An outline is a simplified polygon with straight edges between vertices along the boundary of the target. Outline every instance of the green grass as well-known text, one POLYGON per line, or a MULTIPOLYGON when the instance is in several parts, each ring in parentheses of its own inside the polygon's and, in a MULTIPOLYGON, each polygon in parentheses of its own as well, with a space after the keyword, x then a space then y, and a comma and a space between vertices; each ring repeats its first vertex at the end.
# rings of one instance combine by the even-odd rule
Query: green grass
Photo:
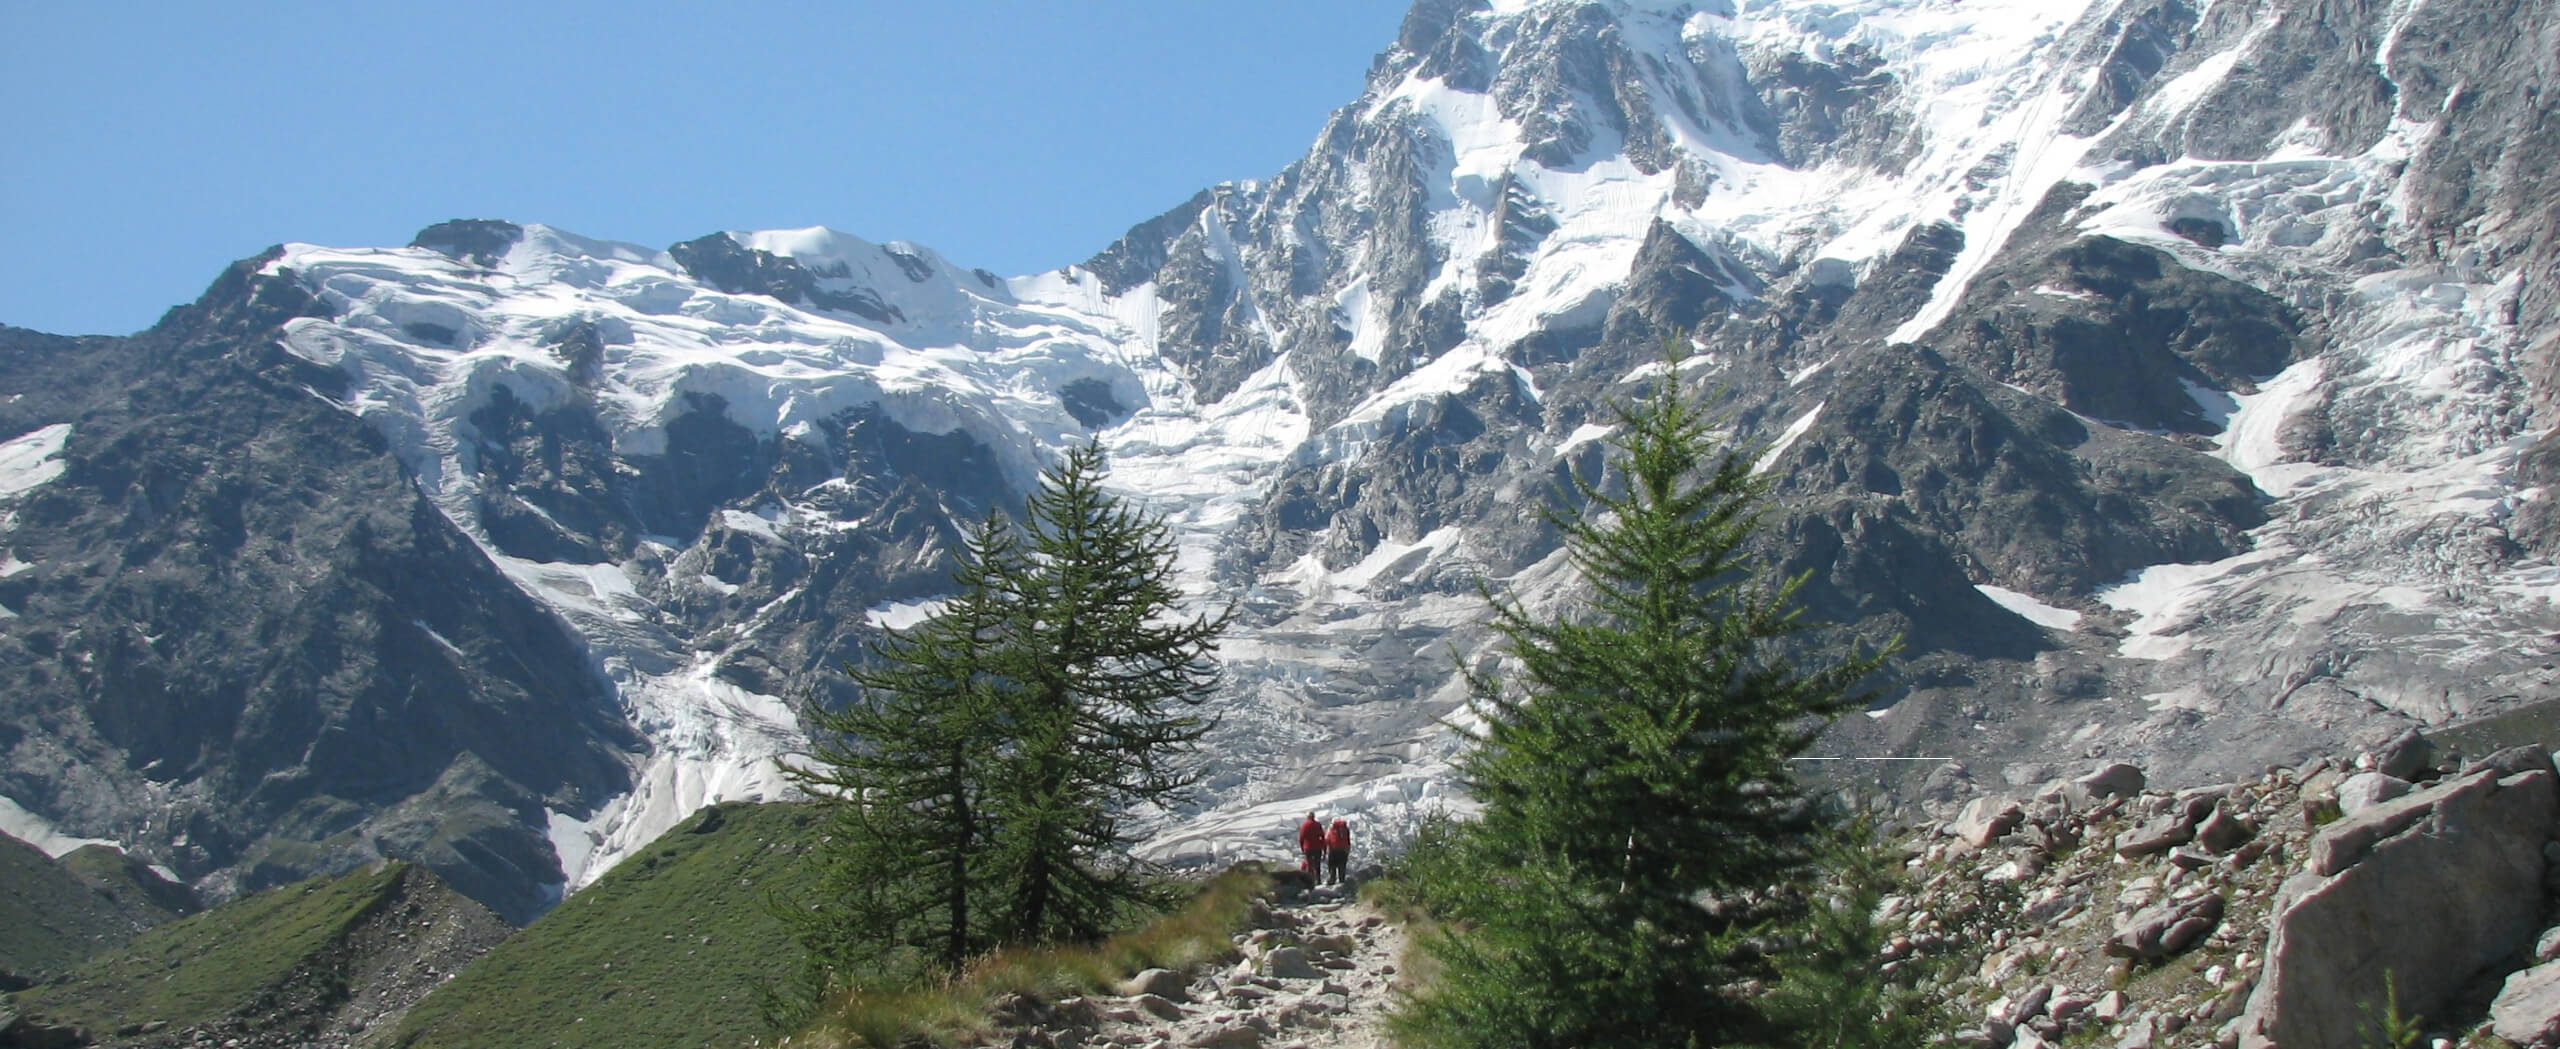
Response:
POLYGON ((1235 958, 1232 936, 1250 925, 1256 900, 1271 891, 1269 877, 1257 868, 1237 868, 1210 880, 1181 909, 1095 945, 1005 949, 980 960, 955 980, 933 986, 853 991, 829 1004, 816 1024, 783 1042, 789 1046, 834 1049, 905 1047, 920 1044, 947 1047, 988 1031, 990 1007, 1009 994, 1026 993, 1046 1000, 1106 992, 1115 984, 1147 968, 1178 969, 1235 958))
POLYGON ((250 1003, 261 993, 284 982, 296 968, 335 945, 346 930, 364 918, 399 884, 405 865, 389 862, 336 878, 318 878, 236 900, 205 912, 144 931, 120 949, 83 963, 62 982, 25 991, 13 999, 19 1011, 91 1029, 111 1029, 121 1023, 167 1020, 175 1027, 216 1020, 250 1003))
POLYGON ((78 850, 59 862, 32 846, 0 834, 0 971, 26 983, 67 971, 82 960, 126 942, 142 928, 171 916, 136 893, 104 891, 84 875, 84 867, 99 865, 84 853, 116 854, 101 848, 78 850))
POLYGON ((203 909, 191 889, 166 879, 139 860, 106 845, 87 845, 59 857, 59 864, 143 925, 158 924, 203 909))
POLYGON ((798 946, 763 906, 769 892, 803 887, 812 876, 796 862, 823 831, 823 818, 813 806, 728 804, 698 814, 478 960, 411 1009, 392 1041, 399 1046, 670 1047, 743 1044, 764 1028, 758 1007, 760 991, 790 974, 798 963, 798 946))

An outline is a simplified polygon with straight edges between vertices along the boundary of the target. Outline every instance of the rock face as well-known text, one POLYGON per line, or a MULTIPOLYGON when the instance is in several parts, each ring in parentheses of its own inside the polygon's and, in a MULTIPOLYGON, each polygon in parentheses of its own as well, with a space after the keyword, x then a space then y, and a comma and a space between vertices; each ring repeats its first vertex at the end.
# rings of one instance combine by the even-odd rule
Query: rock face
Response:
POLYGON ((2305 870, 2284 884, 2267 952, 2268 966, 2242 1022, 2241 1046, 2295 1049, 2345 1049, 2367 1043, 2367 1028, 2384 1004, 2376 995, 2389 979, 2405 1015, 2441 1015, 2447 1003, 2492 964, 2531 947, 2543 916, 2544 848, 2560 810, 2554 775, 2546 769, 2508 776, 2486 769, 2379 805, 2331 825, 2313 841, 2305 870))
MULTIPOLYGON (((1576 477, 1602 484, 1613 402, 1643 391, 1676 331, 1774 491, 1762 541, 1816 616, 1908 646, 1880 717, 1846 719, 1826 744, 1841 755, 1944 756, 2035 784, 2098 759, 2147 755, 2157 784, 2203 783, 2554 697, 2537 558, 2560 548, 2550 414, 2560 309, 2560 192, 2544 169, 2560 9, 2501 0, 2275 0, 2250 8, 2141 0, 2069 0, 1924 30, 1882 4, 1551 0, 1493 5, 1427 0, 1301 159, 1269 179, 1210 187, 1072 268, 1011 279, 824 229, 717 233, 658 250, 493 219, 443 223, 392 250, 291 245, 242 264, 149 333, 119 341, 0 331, 0 457, 12 463, 0 608, 0 793, 71 834, 117 839, 216 895, 402 854, 521 920, 709 801, 781 792, 771 761, 801 744, 796 699, 848 700, 837 662, 933 607, 959 527, 1015 502, 1060 448, 1102 441, 1121 491, 1170 516, 1191 590, 1239 609, 1202 806, 1172 815, 1152 855, 1202 862, 1264 843, 1258 806, 1325 797, 1389 834, 1443 789, 1462 662, 1489 660, 1479 586, 1560 608, 1574 599, 1543 504, 1576 477)), ((1960 788, 1909 762, 1909 792, 1960 788)))

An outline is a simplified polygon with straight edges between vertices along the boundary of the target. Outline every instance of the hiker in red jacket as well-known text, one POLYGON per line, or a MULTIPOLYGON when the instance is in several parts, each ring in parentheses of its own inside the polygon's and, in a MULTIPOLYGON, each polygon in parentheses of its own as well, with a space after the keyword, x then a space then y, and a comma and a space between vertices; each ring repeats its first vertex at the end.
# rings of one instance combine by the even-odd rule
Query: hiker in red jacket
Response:
POLYGON ((1331 824, 1326 840, 1329 864, 1327 882, 1336 885, 1342 884, 1345 880, 1351 844, 1350 831, 1346 819, 1338 817, 1331 824))
POLYGON ((1324 872, 1326 841, 1325 830, 1311 810, 1298 830, 1298 844, 1303 857, 1302 871, 1312 877, 1320 880, 1324 872))

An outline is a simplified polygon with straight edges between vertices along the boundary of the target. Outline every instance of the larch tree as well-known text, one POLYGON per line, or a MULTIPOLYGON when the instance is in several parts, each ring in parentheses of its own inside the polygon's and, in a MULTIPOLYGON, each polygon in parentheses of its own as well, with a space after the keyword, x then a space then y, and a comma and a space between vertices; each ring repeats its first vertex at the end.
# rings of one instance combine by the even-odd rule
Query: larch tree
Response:
POLYGON ((812 707, 813 747, 806 760, 782 766, 799 787, 830 805, 828 833, 816 851, 822 874, 812 897, 783 909, 809 953, 809 991, 858 975, 870 977, 937 967, 948 973, 997 942, 997 911, 984 900, 994 876, 988 857, 999 829, 991 787, 1005 758, 1012 727, 1013 682, 1001 642, 1011 603, 998 579, 1020 555, 1015 533, 1003 517, 991 517, 967 538, 955 576, 958 594, 920 624, 871 644, 867 661, 845 668, 861 694, 841 711, 812 707))
POLYGON ((1022 670, 1015 698, 1016 746, 1003 789, 1006 864, 1013 892, 1009 932, 1021 940, 1087 939, 1100 935, 1127 905, 1145 902, 1144 883, 1130 854, 1132 813, 1176 806, 1199 775, 1191 754, 1213 724, 1197 707, 1217 681, 1216 640, 1232 617, 1232 606, 1213 614, 1181 615, 1176 539, 1164 521, 1105 492, 1105 453, 1087 443, 1048 471, 1025 507, 1023 555, 1011 563, 1006 585, 1015 602, 1005 638, 1022 670))
POLYGON ((860 693, 844 710, 811 710, 816 742, 804 760, 786 765, 795 782, 833 810, 816 893, 781 905, 810 955, 801 997, 852 981, 898 981, 955 970, 997 944, 1093 939, 1151 899, 1143 866, 1132 856, 1134 816, 1178 806, 1197 776, 1193 752, 1213 724, 1198 708, 1218 678, 1214 644, 1233 612, 1184 615, 1172 532, 1165 523, 1103 490, 1104 454, 1088 443, 1045 472, 1016 524, 996 515, 972 533, 960 557, 955 596, 917 625, 870 646, 868 660, 847 669, 860 693))
POLYGON ((1793 600, 1803 578, 1776 578, 1747 552, 1766 489, 1747 450, 1716 442, 1712 417, 1684 387, 1676 340, 1651 395, 1621 407, 1608 467, 1623 485, 1578 479, 1580 510, 1552 513, 1587 591, 1578 608, 1540 616, 1510 597, 1492 596, 1491 619, 1508 666, 1471 673, 1475 710, 1482 718, 1458 764, 1462 784, 1484 807, 1454 843, 1462 873, 1443 887, 1462 922, 1425 942, 1444 971, 1398 1018, 1409 1045, 1526 1047, 1706 1046, 1767 1038, 1771 1019, 1740 987, 1770 973, 1744 944, 1768 910, 1754 903, 1805 873, 1824 839, 1826 821, 1789 765, 1830 721, 1862 704, 1859 683, 1881 667, 1882 655, 1850 651, 1802 664, 1781 643, 1808 628, 1793 600))

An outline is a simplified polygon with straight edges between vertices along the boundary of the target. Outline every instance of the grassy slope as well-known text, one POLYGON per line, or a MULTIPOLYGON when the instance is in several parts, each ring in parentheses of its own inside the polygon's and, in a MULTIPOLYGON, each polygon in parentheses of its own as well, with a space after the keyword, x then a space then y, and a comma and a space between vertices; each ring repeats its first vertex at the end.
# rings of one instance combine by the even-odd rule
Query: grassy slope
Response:
POLYGON ((821 819, 812 806, 730 804, 696 816, 467 968, 412 1009, 393 1042, 404 1047, 489 1045, 490 1032, 506 1032, 506 1043, 518 1046, 675 1047, 742 1043, 761 1030, 756 992, 790 973, 798 953, 782 926, 762 909, 768 893, 808 876, 793 863, 820 831, 821 819), (699 830, 713 812, 719 825, 699 830))
POLYGON ((32 979, 64 972, 86 958, 126 942, 142 928, 164 922, 186 909, 185 890, 161 881, 112 849, 91 845, 57 860, 14 838, 0 834, 0 972, 32 979))
POLYGON ((1269 917, 1261 902, 1273 890, 1270 876, 1257 866, 1237 867, 1195 887, 1191 899, 1181 907, 1097 944, 1005 949, 983 958, 948 984, 847 994, 823 1006, 820 1017, 784 1043, 814 1049, 855 1049, 882 1046, 927 1046, 942 1049, 996 1036, 990 1013, 996 1002, 1011 994, 1026 993, 1048 1000, 1106 992, 1126 978, 1148 968, 1188 969, 1196 965, 1237 959, 1230 937, 1269 917))
POLYGON ((191 888, 164 878, 141 861, 105 845, 87 845, 61 856, 57 862, 106 898, 147 924, 158 924, 203 909, 191 888))
POLYGON ((364 917, 398 882, 401 864, 384 864, 333 879, 319 878, 233 901, 202 913, 144 931, 123 948, 78 966, 65 982, 33 989, 16 996, 18 1010, 97 1030, 128 1022, 165 1020, 176 1026, 212 1021, 230 1013, 286 978, 297 966, 333 945, 343 931, 364 917))

